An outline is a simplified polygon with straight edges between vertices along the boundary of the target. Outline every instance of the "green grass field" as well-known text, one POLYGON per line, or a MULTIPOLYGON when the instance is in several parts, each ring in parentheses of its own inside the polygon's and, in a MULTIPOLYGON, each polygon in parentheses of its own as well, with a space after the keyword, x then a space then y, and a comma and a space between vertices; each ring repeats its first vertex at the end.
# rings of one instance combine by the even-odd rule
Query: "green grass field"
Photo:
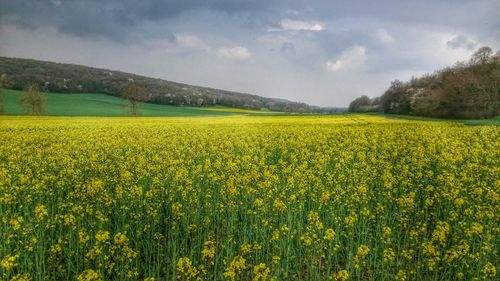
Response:
POLYGON ((466 125, 472 126, 485 125, 495 125, 500 126, 500 116, 495 117, 487 119, 470 120, 460 119, 452 119, 438 118, 430 117, 416 116, 408 115, 388 114, 380 113, 366 113, 367 115, 382 116, 389 119, 402 119, 409 120, 424 121, 453 122, 457 122, 462 123, 466 125))
MULTIPOLYGON (((129 111, 126 106, 126 101, 120 98, 103 94, 89 93, 73 93, 69 94, 59 93, 47 93, 46 109, 44 115, 57 116, 124 116, 129 115, 129 111)), ((154 104, 150 103, 143 103, 140 107, 140 116, 147 116, 220 116, 250 114, 250 115, 271 114, 275 114, 277 112, 249 110, 219 106, 213 107, 186 107, 154 104)), ((4 112, 8 115, 25 115, 26 112, 19 102, 19 98, 23 91, 2 89, 5 101, 4 112)))

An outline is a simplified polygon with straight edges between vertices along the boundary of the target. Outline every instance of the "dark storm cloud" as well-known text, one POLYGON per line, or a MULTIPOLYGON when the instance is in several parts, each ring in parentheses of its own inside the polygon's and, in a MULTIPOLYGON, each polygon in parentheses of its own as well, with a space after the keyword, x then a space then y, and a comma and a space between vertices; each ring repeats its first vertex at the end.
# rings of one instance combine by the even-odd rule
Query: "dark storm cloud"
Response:
POLYGON ((481 22, 477 17, 485 13, 499 13, 500 5, 498 1, 491 0, 479 1, 459 0, 429 1, 402 1, 398 0, 374 1, 350 0, 352 1, 290 0, 285 1, 269 0, 150 0, 145 1, 129 0, 88 0, 84 1, 68 0, 0 0, 0 20, 32 28, 43 26, 50 26, 67 33, 79 36, 104 36, 115 40, 135 35, 142 32, 141 24, 145 22, 174 21, 182 14, 194 11, 205 11, 245 17, 247 26, 278 26, 280 18, 284 17, 313 19, 327 21, 345 18, 376 18, 399 22, 432 24, 433 23, 445 24, 456 27, 473 28, 482 24, 485 33, 491 34, 498 25, 498 21, 486 23, 481 22), (469 5, 476 9, 475 14, 464 8, 469 5))
POLYGON ((165 21, 174 20, 180 15, 187 12, 204 10, 208 11, 225 13, 229 15, 240 13, 245 13, 249 20, 260 18, 260 14, 265 15, 267 10, 274 6, 273 1, 265 0, 248 1, 236 0, 184 0, 180 1, 162 0, 137 1, 133 0, 112 0, 104 1, 88 0, 84 1, 68 0, 0 0, 0 22, 16 24, 24 27, 33 28, 46 26, 53 27, 63 32, 79 36, 103 36, 112 39, 123 39, 140 30, 136 30, 141 23, 148 21, 165 21))
POLYGON ((123 8, 118 1, 114 2, 80 1, 46 0, 35 1, 21 0, 17 1, 1 0, 1 4, 0 17, 2 24, 14 24, 26 28, 34 29, 44 27, 51 27, 63 32, 78 36, 94 36, 98 35, 113 39, 120 39, 131 23, 118 20, 118 15, 123 8))

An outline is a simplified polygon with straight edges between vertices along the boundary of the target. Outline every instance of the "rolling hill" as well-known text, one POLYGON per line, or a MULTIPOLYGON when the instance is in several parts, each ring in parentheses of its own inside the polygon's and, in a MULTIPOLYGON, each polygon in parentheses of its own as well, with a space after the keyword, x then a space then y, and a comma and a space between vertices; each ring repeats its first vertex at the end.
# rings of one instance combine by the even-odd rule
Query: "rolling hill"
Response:
POLYGON ((118 97, 124 87, 131 81, 144 86, 149 94, 151 103, 176 106, 204 107, 209 106, 222 106, 246 109, 259 110, 263 109, 272 111, 291 112, 310 112, 313 107, 303 103, 292 102, 287 100, 262 97, 257 95, 228 91, 217 89, 195 86, 123 72, 71 64, 66 64, 28 59, 0 57, 0 76, 9 82, 6 87, 10 89, 21 90, 32 84, 38 84, 45 92, 64 93, 100 93, 118 97))

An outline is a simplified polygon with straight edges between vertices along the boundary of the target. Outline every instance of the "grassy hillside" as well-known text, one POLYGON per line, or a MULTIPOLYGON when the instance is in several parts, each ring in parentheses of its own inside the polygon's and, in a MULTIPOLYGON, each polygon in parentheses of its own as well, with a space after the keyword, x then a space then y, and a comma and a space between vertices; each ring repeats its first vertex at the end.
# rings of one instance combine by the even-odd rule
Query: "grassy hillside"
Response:
MULTIPOLYGON (((126 107, 126 102, 121 98, 102 94, 88 93, 69 94, 57 93, 47 93, 47 103, 46 110, 44 115, 61 116, 125 116, 129 113, 126 107)), ((143 103, 140 107, 140 112, 142 116, 195 116, 218 115, 255 114, 267 114, 276 112, 247 110, 235 108, 218 106, 216 107, 188 107, 143 103)), ((23 91, 2 89, 5 101, 5 114, 10 115, 25 115, 25 111, 19 102, 19 98, 23 91)))

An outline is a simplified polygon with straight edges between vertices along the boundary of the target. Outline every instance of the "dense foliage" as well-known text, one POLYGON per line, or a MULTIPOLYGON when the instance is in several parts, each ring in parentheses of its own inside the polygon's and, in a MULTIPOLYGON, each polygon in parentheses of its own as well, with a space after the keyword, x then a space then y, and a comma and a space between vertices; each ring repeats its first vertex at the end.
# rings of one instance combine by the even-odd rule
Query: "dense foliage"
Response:
POLYGON ((7 88, 22 90, 34 84, 39 85, 44 91, 53 92, 76 93, 103 93, 118 96, 128 84, 132 81, 146 88, 150 97, 150 102, 161 104, 195 106, 212 106, 216 105, 249 109, 260 109, 264 108, 272 111, 303 112, 312 110, 307 104, 278 99, 267 98, 255 95, 233 92, 216 89, 194 86, 122 72, 70 64, 65 64, 26 59, 0 57, 0 76, 9 81, 7 88))
POLYGON ((352 115, 335 116, 277 117, 147 118, 62 118, 1 117, 0 124, 0 280, 244 280, 498 280, 500 233, 500 129, 494 126, 465 126, 459 123, 411 121, 352 115))
POLYGON ((481 47, 468 62, 461 62, 451 67, 447 67, 432 74, 425 75, 419 78, 414 78, 407 82, 396 80, 392 82, 388 90, 379 98, 370 100, 366 97, 357 99, 351 103, 351 111, 356 112, 382 110, 387 113, 406 114, 435 117, 460 118, 471 119, 488 118, 500 115, 500 53, 493 54, 492 50, 487 47, 481 47))
POLYGON ((350 112, 354 112, 358 113, 369 112, 380 111, 380 97, 378 97, 371 99, 368 96, 364 95, 358 98, 357 98, 350 103, 348 110, 350 112))

